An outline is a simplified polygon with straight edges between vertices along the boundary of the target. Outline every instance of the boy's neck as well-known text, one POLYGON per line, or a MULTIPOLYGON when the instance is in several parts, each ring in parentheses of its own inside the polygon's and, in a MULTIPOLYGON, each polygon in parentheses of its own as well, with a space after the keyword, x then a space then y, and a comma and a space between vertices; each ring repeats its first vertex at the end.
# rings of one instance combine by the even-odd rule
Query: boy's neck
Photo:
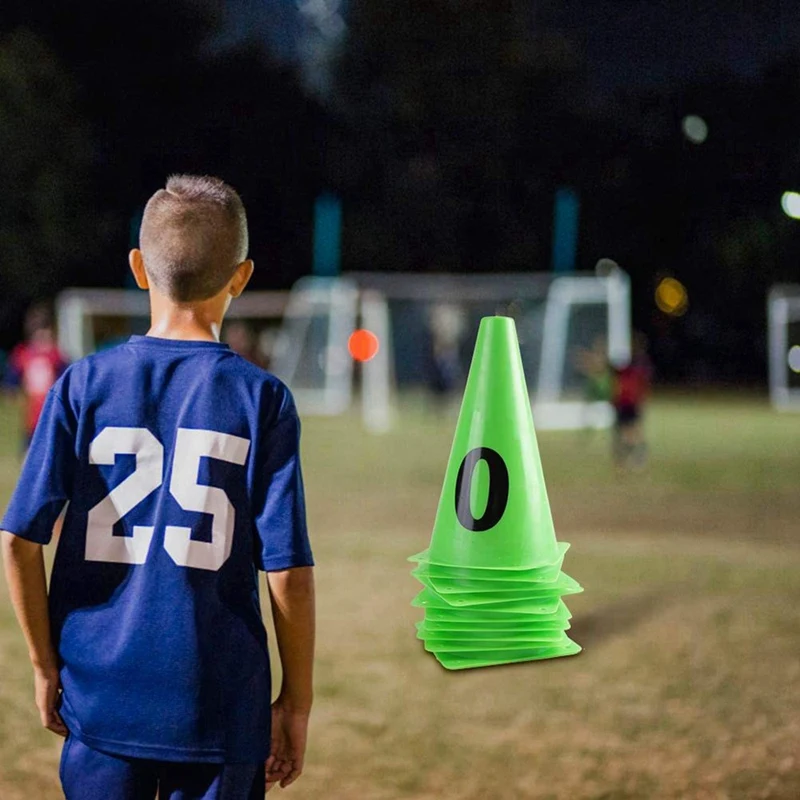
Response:
POLYGON ((208 300, 189 303, 177 303, 151 290, 150 294, 151 310, 151 326, 147 333, 148 336, 169 339, 219 342, 220 338, 220 330, 224 314, 227 309, 227 303, 223 298, 215 297, 208 300))

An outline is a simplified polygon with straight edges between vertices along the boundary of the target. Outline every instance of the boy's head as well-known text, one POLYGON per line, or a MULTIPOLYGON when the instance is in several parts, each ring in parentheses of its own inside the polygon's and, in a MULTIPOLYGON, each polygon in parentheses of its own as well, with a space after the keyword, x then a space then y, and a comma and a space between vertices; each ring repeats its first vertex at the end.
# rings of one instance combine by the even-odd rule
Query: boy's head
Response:
POLYGON ((219 293, 228 283, 247 256, 248 242, 247 222, 243 204, 237 192, 218 178, 206 176, 172 175, 164 188, 156 192, 146 204, 140 230, 140 249, 147 278, 160 292, 174 301, 184 303, 209 299, 219 293))

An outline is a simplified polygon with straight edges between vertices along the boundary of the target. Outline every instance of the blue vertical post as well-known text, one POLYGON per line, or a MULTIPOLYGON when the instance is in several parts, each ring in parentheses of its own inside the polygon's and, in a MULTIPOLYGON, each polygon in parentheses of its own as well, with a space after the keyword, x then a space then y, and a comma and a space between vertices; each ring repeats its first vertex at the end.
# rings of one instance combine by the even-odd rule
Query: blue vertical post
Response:
POLYGON ((340 274, 341 256, 342 205, 339 197, 329 192, 323 192, 316 198, 314 210, 313 253, 313 272, 314 276, 335 277, 340 274))
POLYGON ((579 225, 579 216, 580 204, 577 192, 570 187, 559 187, 555 194, 554 209, 552 253, 552 270, 556 273, 565 273, 574 271, 576 263, 579 225))

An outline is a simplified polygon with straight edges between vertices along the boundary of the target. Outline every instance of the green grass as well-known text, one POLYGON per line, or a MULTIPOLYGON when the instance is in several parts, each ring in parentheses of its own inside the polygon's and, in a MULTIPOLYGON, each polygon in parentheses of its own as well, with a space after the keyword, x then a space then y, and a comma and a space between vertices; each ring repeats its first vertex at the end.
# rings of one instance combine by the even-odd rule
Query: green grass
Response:
MULTIPOLYGON (((558 536, 572 543, 564 569, 584 584, 586 593, 567 599, 574 616, 572 635, 586 650, 570 659, 454 673, 445 672, 415 639, 413 623, 421 614, 408 605, 417 588, 405 558, 428 544, 455 422, 415 407, 392 433, 378 438, 363 432, 355 417, 305 421, 304 460, 311 527, 317 559, 319 635, 315 706, 306 773, 289 793, 296 798, 414 798, 418 800, 629 798, 800 798, 800 524, 800 416, 775 415, 758 397, 685 395, 655 402, 646 420, 652 460, 645 473, 620 475, 611 467, 608 436, 542 432, 539 441, 558 536)), ((60 798, 55 767, 59 743, 36 724, 24 646, 14 624, 4 589, 0 589, 0 798, 60 798)), ((11 490, 17 469, 10 416, 0 413, 4 449, 0 451, 0 500, 11 490)))

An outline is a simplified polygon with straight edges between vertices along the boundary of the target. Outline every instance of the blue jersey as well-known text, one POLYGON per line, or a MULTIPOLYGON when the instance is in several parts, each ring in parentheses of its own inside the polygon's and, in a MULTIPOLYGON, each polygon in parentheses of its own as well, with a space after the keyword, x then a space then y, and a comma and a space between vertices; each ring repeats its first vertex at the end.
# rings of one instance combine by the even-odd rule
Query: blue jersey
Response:
POLYGON ((271 684, 266 635, 260 612, 257 571, 313 565, 307 534, 299 453, 299 422, 290 392, 279 380, 238 356, 224 344, 135 336, 119 347, 89 357, 71 366, 50 391, 15 492, 0 527, 21 537, 46 544, 59 514, 68 503, 50 584, 50 624, 60 660, 63 691, 62 716, 70 731, 88 746, 114 754, 167 761, 238 762, 265 760, 269 752, 271 684))

